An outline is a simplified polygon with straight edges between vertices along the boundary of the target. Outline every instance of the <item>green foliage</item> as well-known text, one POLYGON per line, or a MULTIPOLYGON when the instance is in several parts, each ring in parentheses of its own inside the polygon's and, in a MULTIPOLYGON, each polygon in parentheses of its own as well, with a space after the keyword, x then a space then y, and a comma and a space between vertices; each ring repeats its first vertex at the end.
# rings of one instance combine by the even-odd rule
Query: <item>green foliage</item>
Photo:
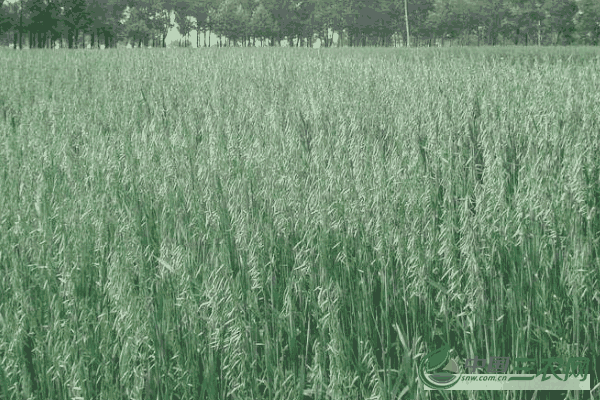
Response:
POLYGON ((576 17, 576 25, 579 34, 584 43, 596 45, 600 44, 600 3, 593 0, 579 0, 579 11, 576 17))
POLYGON ((144 10, 137 7, 132 7, 129 12, 129 21, 126 28, 127 36, 130 39, 135 43, 139 41, 145 41, 150 34, 151 30, 148 24, 148 20, 145 14, 144 10))
POLYGON ((148 43, 152 40, 153 46, 165 46, 166 38, 173 25, 171 12, 175 11, 175 23, 188 44, 191 31, 206 34, 210 32, 228 41, 245 45, 268 37, 271 45, 287 41, 292 46, 312 46, 315 39, 320 39, 319 45, 325 47, 332 46, 335 35, 338 46, 395 46, 401 43, 405 45, 432 46, 449 41, 450 45, 496 45, 505 44, 565 45, 578 44, 597 45, 600 41, 600 2, 592 0, 399 0, 195 0, 23 0, 16 3, 0 5, 0 33, 9 32, 3 43, 8 43, 8 36, 20 33, 30 41, 29 47, 43 47, 66 39, 70 48, 77 47, 79 35, 83 35, 82 42, 89 34, 93 39, 102 35, 109 45, 116 46, 116 39, 148 43))
POLYGON ((261 2, 256 8, 253 13, 251 18, 250 25, 252 31, 254 36, 264 39, 273 36, 276 30, 275 24, 271 14, 267 10, 261 2))
MULTIPOLYGON (((60 399, 274 399, 437 398, 417 381, 420 358, 447 343, 459 357, 590 357, 591 384, 598 383, 600 316, 600 58, 593 48, 479 49, 326 49, 171 50, 82 52, 0 52, 0 71, 8 71, 12 85, 0 85, 0 392, 1 398, 60 399)), ((517 399, 519 392, 462 392, 451 394, 456 399, 517 399)), ((583 397, 573 393, 536 393, 537 399, 583 397)), ((440 363, 442 352, 428 361, 432 368, 440 363)))
POLYGON ((3 4, 0 4, 0 35, 7 31, 11 30, 13 26, 13 21, 11 17, 12 17, 8 6, 3 4))
POLYGON ((233 41, 234 43, 249 33, 250 25, 250 16, 248 11, 244 7, 242 3, 238 0, 223 0, 220 4, 214 16, 214 29, 216 34, 225 36, 233 41))
POLYGON ((189 38, 189 34, 194 28, 193 22, 190 18, 190 9, 187 7, 182 5, 180 2, 177 6, 175 13, 175 22, 177 26, 179 32, 181 36, 183 36, 187 46, 189 38))

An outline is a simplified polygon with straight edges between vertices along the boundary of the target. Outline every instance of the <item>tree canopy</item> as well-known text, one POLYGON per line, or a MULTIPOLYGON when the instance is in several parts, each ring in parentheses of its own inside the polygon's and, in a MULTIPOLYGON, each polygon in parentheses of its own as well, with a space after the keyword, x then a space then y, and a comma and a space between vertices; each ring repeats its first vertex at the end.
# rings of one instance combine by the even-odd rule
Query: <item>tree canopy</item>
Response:
POLYGON ((51 47, 59 43, 70 48, 105 45, 110 48, 120 42, 136 46, 166 46, 165 39, 170 29, 175 25, 188 44, 191 31, 197 31, 196 41, 200 46, 199 35, 203 32, 205 47, 207 31, 220 38, 218 45, 279 45, 283 42, 293 46, 310 46, 318 39, 321 46, 348 46, 439 45, 449 41, 458 44, 483 44, 566 45, 576 43, 598 45, 600 41, 600 1, 596 0, 16 0, 0 0, 0 42, 17 48, 30 47, 51 47))

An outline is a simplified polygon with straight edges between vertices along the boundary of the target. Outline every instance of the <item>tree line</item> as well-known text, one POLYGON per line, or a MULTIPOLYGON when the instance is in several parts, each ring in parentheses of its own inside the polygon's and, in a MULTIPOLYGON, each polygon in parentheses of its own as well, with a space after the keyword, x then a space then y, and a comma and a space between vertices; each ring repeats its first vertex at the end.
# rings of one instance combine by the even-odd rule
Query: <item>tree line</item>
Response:
POLYGON ((192 30, 196 32, 197 46, 211 46, 210 32, 218 37, 218 45, 249 46, 277 45, 310 46, 318 39, 321 46, 390 46, 441 45, 448 42, 464 45, 475 44, 557 45, 584 44, 598 45, 600 41, 600 0, 594 0, 18 0, 11 2, 0 0, 0 43, 16 48, 31 47, 44 48, 58 45, 70 48, 97 46, 116 47, 118 43, 128 43, 134 46, 166 47, 165 41, 169 30, 175 26, 188 44, 192 30))

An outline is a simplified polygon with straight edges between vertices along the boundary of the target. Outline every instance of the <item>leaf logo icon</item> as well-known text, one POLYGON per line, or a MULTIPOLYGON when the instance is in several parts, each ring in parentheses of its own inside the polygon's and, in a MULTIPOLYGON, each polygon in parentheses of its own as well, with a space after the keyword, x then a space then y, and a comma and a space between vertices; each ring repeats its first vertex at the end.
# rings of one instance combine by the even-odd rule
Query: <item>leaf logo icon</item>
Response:
POLYGON ((427 359, 427 372, 437 369, 445 365, 446 362, 449 357, 450 349, 450 345, 445 345, 439 349, 433 352, 428 354, 427 359))
POLYGON ((458 371, 458 366, 454 360, 450 359, 450 355, 451 349, 449 345, 445 345, 440 348, 426 355, 421 361, 418 370, 418 374, 423 383, 433 389, 447 389, 455 385, 460 379, 461 374, 458 371), (443 370, 449 372, 434 372, 444 366, 443 370))

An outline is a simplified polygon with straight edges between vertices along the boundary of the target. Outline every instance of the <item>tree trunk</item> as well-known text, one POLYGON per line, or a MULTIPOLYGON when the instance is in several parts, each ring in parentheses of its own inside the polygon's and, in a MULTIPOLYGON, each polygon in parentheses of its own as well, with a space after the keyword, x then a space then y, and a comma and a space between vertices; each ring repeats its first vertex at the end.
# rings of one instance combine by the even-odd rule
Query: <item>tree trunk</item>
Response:
POLYGON ((22 49, 22 41, 23 23, 23 3, 21 3, 20 17, 19 26, 19 49, 23 50, 22 49))

